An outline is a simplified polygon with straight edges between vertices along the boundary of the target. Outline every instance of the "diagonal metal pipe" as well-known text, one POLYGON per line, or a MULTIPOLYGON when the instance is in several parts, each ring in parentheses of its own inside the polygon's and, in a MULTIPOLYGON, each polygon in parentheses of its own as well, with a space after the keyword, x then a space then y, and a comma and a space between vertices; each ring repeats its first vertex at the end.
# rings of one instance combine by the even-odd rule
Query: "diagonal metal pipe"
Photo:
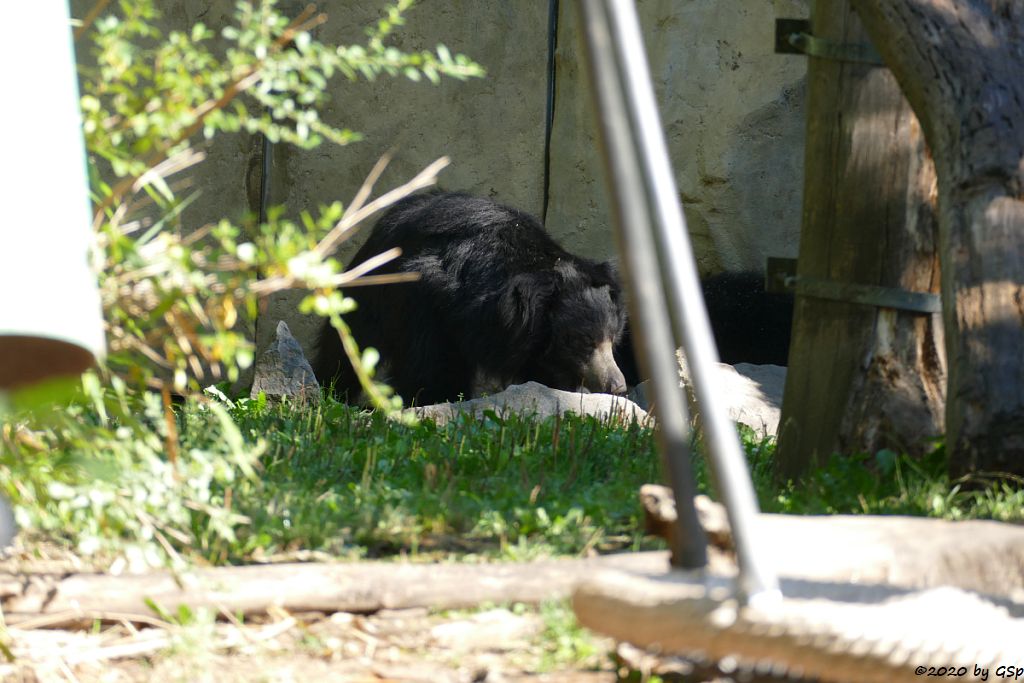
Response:
POLYGON ((767 555, 758 546, 754 528, 758 506, 735 427, 713 390, 718 359, 656 104, 635 6, 632 0, 576 0, 586 39, 588 65, 602 130, 606 168, 617 221, 617 239, 627 275, 642 361, 649 374, 658 411, 659 441, 668 478, 675 492, 681 538, 672 540, 674 563, 685 568, 706 565, 704 541, 693 507, 693 486, 689 463, 688 419, 675 361, 675 348, 681 345, 688 360, 712 469, 729 516, 740 569, 740 589, 749 601, 775 600, 780 596, 776 575, 767 567, 767 555))
POLYGON ((675 494, 678 519, 675 536, 669 539, 674 566, 688 569, 703 568, 707 564, 705 535, 697 519, 693 501, 695 491, 692 479, 689 422, 684 396, 678 383, 672 330, 665 306, 666 296, 662 281, 657 275, 659 268, 656 247, 650 227, 653 220, 644 185, 644 177, 632 133, 618 66, 613 54, 606 16, 599 2, 582 2, 592 89, 602 126, 603 148, 613 210, 617 217, 615 235, 628 290, 633 336, 645 374, 650 377, 653 402, 658 411, 657 436, 664 472, 675 494))

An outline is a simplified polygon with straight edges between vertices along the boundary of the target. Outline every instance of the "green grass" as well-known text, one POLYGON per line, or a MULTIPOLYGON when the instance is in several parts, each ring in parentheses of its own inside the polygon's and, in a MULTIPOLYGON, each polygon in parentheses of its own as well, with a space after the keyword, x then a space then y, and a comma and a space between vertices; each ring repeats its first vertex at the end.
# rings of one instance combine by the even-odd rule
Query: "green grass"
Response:
POLYGON ((267 439, 261 474, 264 495, 258 500, 239 501, 238 511, 253 519, 252 532, 241 536, 244 554, 260 546, 270 553, 302 548, 345 554, 381 556, 397 553, 425 556, 454 552, 512 559, 649 547, 657 543, 643 538, 636 493, 641 483, 658 480, 658 463, 650 431, 637 425, 613 427, 594 418, 569 416, 541 421, 515 415, 501 416, 491 412, 480 418, 463 417, 441 428, 426 420, 417 426, 400 425, 377 414, 367 414, 328 400, 311 410, 298 412, 282 407, 255 410, 250 403, 234 413, 243 433, 267 439))
MULTIPOLYGON (((213 561, 238 561, 259 550, 270 554, 302 549, 322 550, 335 555, 381 557, 398 553, 428 559, 452 553, 509 559, 661 547, 660 541, 643 537, 637 492, 641 484, 662 480, 653 432, 637 425, 617 426, 593 418, 572 416, 539 420, 527 416, 487 414, 483 419, 464 417, 440 428, 429 421, 410 427, 327 400, 312 409, 298 411, 285 406, 267 408, 255 402, 244 403, 232 412, 242 431, 251 439, 265 438, 268 448, 262 459, 261 494, 239 502, 236 510, 252 519, 252 527, 239 533, 239 544, 213 561)), ((763 511, 800 514, 903 514, 957 519, 977 517, 1024 521, 1024 494, 1004 484, 966 492, 948 480, 942 448, 920 462, 885 451, 873 456, 834 457, 799 485, 778 486, 772 479, 773 439, 758 439, 750 429, 740 429, 742 441, 763 511)), ((698 491, 714 495, 703 457, 693 462, 698 491)))
POLYGON ((978 518, 1020 523, 1024 522, 1024 487, 1009 480, 986 480, 975 478, 951 481, 946 472, 946 453, 940 444, 933 451, 919 460, 885 450, 873 455, 833 456, 823 467, 813 472, 798 486, 790 485, 776 492, 762 486, 760 492, 761 504, 764 511, 800 514, 862 514, 928 516, 955 520, 978 518))
MULTIPOLYGON (((413 559, 512 560, 663 547, 661 541, 643 536, 637 493, 640 485, 662 479, 652 430, 636 425, 612 425, 593 418, 570 416, 541 420, 515 415, 460 419, 440 428, 428 420, 412 427, 326 399, 309 409, 247 400, 223 405, 190 401, 175 409, 176 434, 169 434, 165 410, 152 396, 136 406, 129 394, 94 389, 90 399, 64 411, 33 433, 47 448, 27 449, 9 428, 0 442, 0 484, 18 506, 21 522, 84 553, 127 550, 130 560, 151 564, 176 558, 221 564, 289 556, 298 551, 318 551, 345 558, 406 556, 413 559), (166 455, 175 442, 174 463, 166 455)), ((803 514, 872 513, 1024 521, 1024 493, 1005 483, 964 489, 946 476, 942 448, 918 462, 886 451, 873 456, 834 457, 799 485, 778 486, 772 479, 773 441, 757 439, 748 429, 740 431, 760 503, 764 511, 803 514)), ((706 464, 698 457, 694 462, 698 491, 710 492, 706 464)))

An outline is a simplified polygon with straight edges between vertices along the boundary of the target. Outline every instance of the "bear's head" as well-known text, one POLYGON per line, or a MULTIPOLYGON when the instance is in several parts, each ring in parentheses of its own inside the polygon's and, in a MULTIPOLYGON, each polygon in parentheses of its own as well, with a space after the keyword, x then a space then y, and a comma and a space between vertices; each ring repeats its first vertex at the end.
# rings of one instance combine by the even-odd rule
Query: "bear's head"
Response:
POLYGON ((622 335, 626 317, 621 288, 615 268, 611 263, 594 263, 581 258, 561 259, 554 269, 516 275, 504 298, 502 315, 507 328, 524 342, 524 364, 518 381, 534 380, 556 389, 617 394, 624 394, 627 389, 625 379, 614 358, 613 351, 622 335))

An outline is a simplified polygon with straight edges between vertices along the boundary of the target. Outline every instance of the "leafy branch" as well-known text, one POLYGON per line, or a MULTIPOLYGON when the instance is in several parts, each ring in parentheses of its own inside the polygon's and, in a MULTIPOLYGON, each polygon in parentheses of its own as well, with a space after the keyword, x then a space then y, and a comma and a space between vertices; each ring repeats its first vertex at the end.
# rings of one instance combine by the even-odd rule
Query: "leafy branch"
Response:
MULTIPOLYGON (((311 4, 292 20, 277 12, 275 0, 237 3, 233 24, 223 29, 217 52, 213 32, 202 24, 164 36, 153 26, 158 14, 154 0, 120 0, 117 12, 104 13, 107 3, 100 1, 83 21, 78 34, 91 36, 95 66, 83 67, 82 106, 96 209, 97 248, 94 257, 106 314, 111 368, 139 384, 192 392, 210 381, 233 380, 252 362, 251 344, 237 328, 241 316, 255 317, 259 298, 286 288, 303 287, 313 291, 306 307, 332 319, 352 307, 338 288, 402 280, 402 276, 375 276, 370 271, 398 255, 390 251, 346 272, 332 255, 359 223, 409 192, 431 185, 448 160, 438 160, 406 184, 371 201, 370 195, 387 159, 381 161, 347 208, 336 202, 288 221, 280 208, 269 207, 265 223, 221 221, 200 227, 182 225, 182 212, 195 198, 182 174, 206 158, 196 143, 223 133, 246 131, 307 148, 327 141, 342 145, 357 140, 359 135, 321 120, 319 112, 330 79, 339 75, 350 80, 399 75, 436 82, 442 75, 460 79, 482 75, 482 69, 463 55, 451 55, 447 49, 405 53, 387 43, 413 2, 397 0, 368 31, 365 45, 329 46, 314 39, 310 31, 328 19, 311 4)), ((383 390, 370 382, 373 368, 360 370, 368 395, 380 397, 383 390)))

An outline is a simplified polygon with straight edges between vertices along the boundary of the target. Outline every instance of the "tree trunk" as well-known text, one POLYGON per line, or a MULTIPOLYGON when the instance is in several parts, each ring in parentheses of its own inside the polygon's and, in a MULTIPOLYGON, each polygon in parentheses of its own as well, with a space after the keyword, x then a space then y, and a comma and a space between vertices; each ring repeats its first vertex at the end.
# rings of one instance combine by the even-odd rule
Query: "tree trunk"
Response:
MULTIPOLYGON (((934 171, 915 117, 889 70, 861 63, 810 57, 803 222, 798 264, 799 280, 872 285, 922 292, 938 291, 939 277, 935 238, 934 171)), ((799 477, 811 464, 819 464, 832 453, 875 452, 883 447, 918 454, 941 432, 946 380, 940 317, 802 295, 798 283, 789 371, 784 395, 777 462, 782 478, 799 477)), ((812 35, 838 43, 865 43, 865 32, 845 0, 819 0, 814 4, 812 35)))
POLYGON ((951 472, 955 475, 974 472, 1006 472, 1024 476, 1024 198, 1024 5, 1018 0, 853 0, 870 33, 918 116, 934 156, 938 175, 940 252, 942 260, 942 288, 949 376, 946 423, 951 472))

